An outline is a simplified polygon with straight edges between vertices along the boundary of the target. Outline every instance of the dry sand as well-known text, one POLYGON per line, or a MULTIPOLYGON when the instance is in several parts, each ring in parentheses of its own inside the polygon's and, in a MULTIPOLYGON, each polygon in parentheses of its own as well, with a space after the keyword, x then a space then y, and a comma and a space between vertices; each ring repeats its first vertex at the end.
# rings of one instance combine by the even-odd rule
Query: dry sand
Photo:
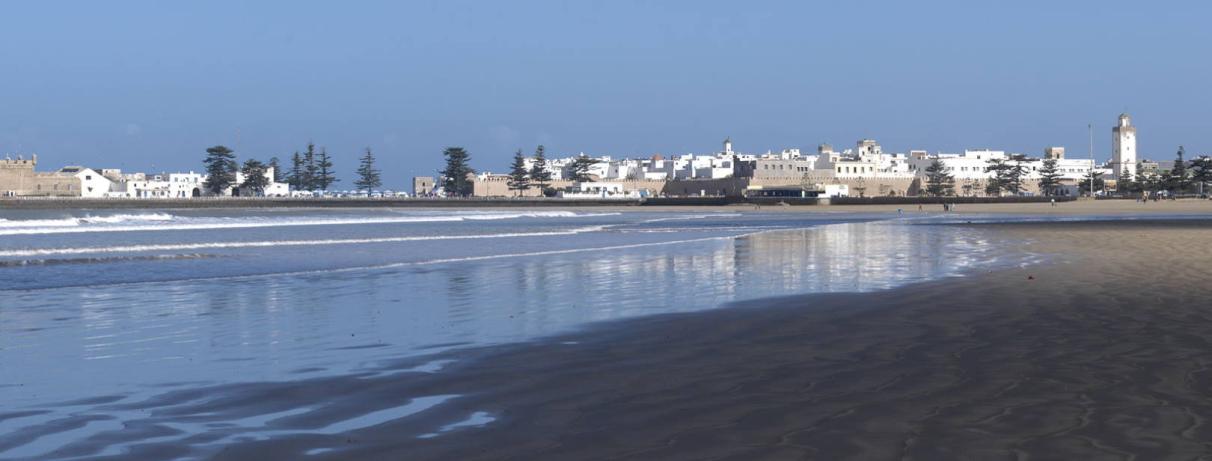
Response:
MULTIPOLYGON (((210 404, 212 411, 233 411, 254 401, 263 412, 304 402, 327 402, 334 418, 402 404, 415 395, 461 394, 465 396, 415 416, 345 434, 299 436, 229 445, 221 459, 827 459, 1212 459, 1212 343, 1212 283, 1212 223, 1195 221, 989 225, 985 227, 1031 241, 1032 250, 1058 255, 1046 265, 970 276, 870 294, 816 295, 760 301, 710 312, 642 318, 538 343, 479 350, 439 374, 409 373, 388 377, 339 378, 235 387, 210 404), (420 440, 417 436, 476 412, 485 411, 499 418, 490 424, 420 440), (312 449, 333 449, 305 456, 312 449)), ((132 456, 173 456, 173 446, 146 446, 132 456)), ((1212 206, 1179 202, 1169 212, 1212 206)))

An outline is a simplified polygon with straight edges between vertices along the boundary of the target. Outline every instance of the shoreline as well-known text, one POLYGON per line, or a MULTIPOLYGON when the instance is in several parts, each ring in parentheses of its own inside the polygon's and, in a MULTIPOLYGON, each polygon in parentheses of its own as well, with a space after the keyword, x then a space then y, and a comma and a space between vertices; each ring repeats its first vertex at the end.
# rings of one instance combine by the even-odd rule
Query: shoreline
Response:
MULTIPOLYGON (((1189 245, 1212 236, 1212 221, 1137 220, 972 225, 1030 240, 1031 249, 1058 256, 1048 264, 964 276, 871 293, 817 294, 747 301, 704 312, 659 315, 592 326, 582 331, 532 342, 441 353, 423 360, 406 359, 375 374, 318 378, 305 381, 232 385, 202 392, 214 397, 191 402, 182 395, 166 395, 158 404, 178 414, 215 414, 221 419, 236 419, 324 402, 323 410, 270 422, 296 435, 226 443, 217 459, 313 458, 318 459, 555 459, 613 457, 675 459, 711 457, 912 458, 933 459, 1040 455, 1063 458, 1200 456, 1211 453, 1212 430, 1199 415, 1212 414, 1212 374, 1204 336, 1212 321, 1200 308, 1212 290, 1203 286, 1212 249, 1189 245), (360 429, 333 434, 306 434, 307 429, 441 395, 460 395, 440 405, 360 429), (494 420, 484 425, 451 430, 435 437, 419 438, 482 412, 494 420), (438 373, 415 370, 423 361, 455 359, 438 373)), ((178 445, 149 443, 124 456, 164 458, 190 454, 178 445)), ((133 426, 133 441, 156 424, 133 426)))
POLYGON ((457 202, 441 200, 424 200, 410 201, 417 206, 399 206, 394 202, 367 201, 371 205, 355 206, 357 202, 293 200, 288 206, 273 206, 273 202, 256 201, 259 206, 246 206, 249 201, 231 200, 205 201, 178 200, 98 201, 22 201, 0 200, 0 214, 6 212, 21 213, 58 211, 71 213, 110 210, 263 210, 286 209, 303 210, 316 209, 393 209, 427 211, 504 210, 516 211, 527 210, 617 212, 738 212, 835 214, 846 213, 883 214, 902 214, 907 217, 923 215, 957 215, 990 214, 1054 216, 1127 215, 1212 215, 1212 200, 1192 199, 1140 203, 1130 200, 1085 200, 1058 202, 1055 207, 1046 202, 1022 203, 959 203, 950 211, 944 212, 941 204, 779 205, 777 201, 771 204, 687 205, 624 204, 613 201, 600 201, 572 203, 561 201, 523 202, 504 200, 497 202, 457 202), (15 203, 29 203, 31 207, 11 206, 15 203), (134 207, 106 206, 131 203, 134 207), (70 206, 49 206, 57 204, 70 204, 70 206))
MULTIPOLYGON (((1048 197, 873 197, 863 198, 841 197, 837 198, 763 197, 736 197, 711 196, 707 197, 654 197, 639 199, 577 199, 509 198, 505 197, 450 199, 416 198, 291 198, 268 197, 248 198, 165 198, 143 199, 121 198, 60 198, 52 197, 0 198, 0 209, 26 210, 49 209, 153 209, 176 208, 221 209, 299 208, 447 208, 453 209, 476 208, 592 208, 600 207, 631 208, 669 207, 678 208, 777 206, 788 207, 861 206, 881 206, 940 205, 944 203, 977 204, 999 204, 1050 203, 1048 197)), ((1060 203, 1077 201, 1071 197, 1054 198, 1060 203)))

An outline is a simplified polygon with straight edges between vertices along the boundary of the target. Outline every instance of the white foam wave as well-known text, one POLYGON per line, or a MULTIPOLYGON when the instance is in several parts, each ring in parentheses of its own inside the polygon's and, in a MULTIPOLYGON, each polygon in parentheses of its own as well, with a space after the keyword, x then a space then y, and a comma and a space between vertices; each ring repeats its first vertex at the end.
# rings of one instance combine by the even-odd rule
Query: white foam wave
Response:
POLYGON ((104 247, 50 248, 0 251, 0 257, 19 257, 108 253, 152 252, 161 251, 182 251, 274 247, 336 245, 390 243, 421 241, 490 239, 572 235, 603 230, 606 226, 591 226, 561 231, 459 235, 419 236, 350 239, 298 240, 232 242, 214 242, 171 244, 131 245, 104 247))
POLYGON ((735 213, 714 213, 710 214, 696 214, 681 216, 668 217, 649 219, 641 221, 641 224, 674 221, 692 220, 724 217, 728 218, 745 216, 743 214, 735 213))
POLYGON ((79 218, 62 218, 60 219, 15 220, 0 219, 0 229, 29 228, 62 227, 65 226, 79 226, 79 218))
POLYGON ((174 216, 162 213, 153 214, 122 214, 103 216, 70 217, 49 219, 14 220, 0 219, 0 235, 5 235, 4 231, 15 229, 24 230, 28 229, 77 227, 90 224, 118 224, 132 222, 156 222, 173 220, 174 216))
POLYGON ((176 218, 172 215, 163 213, 155 213, 153 214, 121 214, 105 216, 88 216, 77 219, 83 224, 112 224, 130 222, 155 222, 170 221, 176 218))
POLYGON ((114 232, 206 230, 301 226, 391 224, 433 222, 449 222, 549 217, 554 218, 577 218, 615 215, 619 213, 577 213, 565 211, 538 211, 510 213, 479 213, 444 215, 426 215, 346 218, 304 218, 300 219, 280 218, 180 218, 165 214, 145 215, 119 215, 100 217, 68 218, 49 220, 12 221, 0 220, 0 235, 27 235, 114 232), (121 225, 127 222, 163 222, 154 224, 121 225), (184 219, 196 219, 191 222, 184 219), (101 224, 92 226, 87 224, 101 224))
POLYGON ((524 218, 561 217, 565 218, 580 217, 592 217, 613 216, 621 214, 617 212, 601 213, 580 213, 569 211, 528 211, 526 212, 485 212, 462 214, 455 216, 463 220, 494 220, 524 218))

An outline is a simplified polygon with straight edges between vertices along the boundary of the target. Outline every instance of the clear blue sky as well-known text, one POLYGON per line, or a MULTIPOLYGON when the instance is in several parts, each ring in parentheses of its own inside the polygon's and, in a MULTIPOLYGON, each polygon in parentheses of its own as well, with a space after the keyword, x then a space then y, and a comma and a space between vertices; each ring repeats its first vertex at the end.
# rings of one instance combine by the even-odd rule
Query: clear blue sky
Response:
POLYGON ((206 146, 228 144, 242 158, 286 157, 312 139, 336 155, 343 186, 349 188, 358 153, 367 145, 378 151, 388 186, 403 187, 412 175, 431 174, 440 167, 443 146, 466 146, 477 170, 504 171, 512 151, 541 143, 558 153, 641 155, 712 151, 726 135, 747 153, 830 142, 840 147, 871 136, 893 151, 990 147, 1038 155, 1046 145, 1060 145, 1085 156, 1087 123, 1094 123, 1097 156, 1108 157, 1111 123, 1125 109, 1136 118, 1143 155, 1169 160, 1180 143, 1194 154, 1212 151, 1212 29, 1208 2, 994 2, 480 1, 278 2, 61 1, 5 3, 0 29, 0 152, 37 152, 45 169, 69 163, 137 170, 198 170, 206 146))

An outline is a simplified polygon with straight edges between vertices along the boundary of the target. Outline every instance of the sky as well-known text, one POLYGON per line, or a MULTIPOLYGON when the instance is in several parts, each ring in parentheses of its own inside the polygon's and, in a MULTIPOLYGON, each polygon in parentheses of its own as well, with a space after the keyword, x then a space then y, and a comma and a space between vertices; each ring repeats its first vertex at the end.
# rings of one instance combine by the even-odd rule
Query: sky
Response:
POLYGON ((1070 156, 1087 156, 1087 124, 1093 124, 1096 158, 1109 158, 1112 125, 1121 112, 1130 112, 1138 128, 1139 152, 1146 158, 1170 160, 1180 144, 1191 154, 1212 153, 1211 2, 1034 1, 624 1, 195 1, 5 1, 0 35, 0 155, 38 153, 42 170, 70 164, 150 172, 200 170, 205 148, 222 143, 242 159, 287 158, 311 141, 333 154, 342 186, 351 188, 359 154, 368 146, 377 154, 387 187, 406 189, 413 176, 434 174, 441 166, 444 146, 466 147, 477 171, 504 172, 514 151, 544 144, 549 153, 627 156, 713 152, 729 136, 738 151, 756 153, 795 147, 812 152, 821 142, 845 149, 861 138, 876 138, 887 151, 961 151, 966 148, 989 148, 1039 155, 1046 146, 1065 146, 1070 156))

